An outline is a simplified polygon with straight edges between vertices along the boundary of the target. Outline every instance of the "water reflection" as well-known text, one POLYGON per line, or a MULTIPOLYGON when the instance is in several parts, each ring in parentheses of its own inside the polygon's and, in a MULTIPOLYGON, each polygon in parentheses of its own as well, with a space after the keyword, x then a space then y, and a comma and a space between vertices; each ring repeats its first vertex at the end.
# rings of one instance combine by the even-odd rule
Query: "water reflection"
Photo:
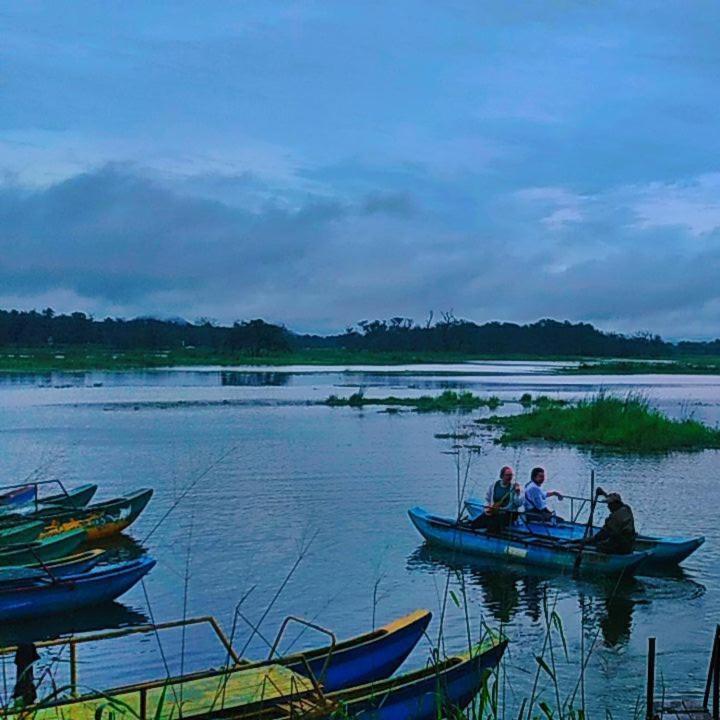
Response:
POLYGON ((144 613, 115 601, 92 608, 86 608, 76 612, 36 619, 22 622, 6 623, 0 627, 0 646, 4 647, 16 645, 22 642, 36 642, 53 639, 73 634, 108 630, 140 625, 150 622, 149 617, 144 613))
POLYGON ((630 578, 620 581, 601 578, 576 579, 535 568, 509 564, 489 559, 472 559, 471 563, 452 552, 423 545, 408 558, 407 569, 433 573, 442 568, 464 576, 466 582, 479 588, 483 607, 489 611, 495 621, 504 625, 511 624, 517 616, 524 616, 535 624, 543 619, 544 598, 559 597, 577 597, 579 611, 585 617, 586 629, 596 629, 601 633, 606 646, 612 647, 626 644, 630 639, 634 608, 639 603, 643 603, 644 586, 641 580, 630 578))

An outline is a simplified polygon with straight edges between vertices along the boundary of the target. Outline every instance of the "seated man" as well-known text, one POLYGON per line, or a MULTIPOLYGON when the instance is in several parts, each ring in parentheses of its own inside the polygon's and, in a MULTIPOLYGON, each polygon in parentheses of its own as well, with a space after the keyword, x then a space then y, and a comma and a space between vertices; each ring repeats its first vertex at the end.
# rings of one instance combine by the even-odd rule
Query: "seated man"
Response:
POLYGON ((480 516, 471 522, 472 527, 479 528, 486 528, 491 532, 498 532, 510 526, 517 518, 517 513, 523 504, 521 487, 518 483, 513 483, 514 471, 510 466, 504 466, 501 470, 499 479, 491 484, 486 495, 486 505, 484 514, 480 516))
POLYGON ((600 551, 611 554, 628 554, 633 551, 636 535, 632 510, 628 505, 623 503, 621 496, 617 493, 607 493, 599 487, 596 495, 605 495, 610 513, 601 529, 587 542, 597 547, 600 551))
POLYGON ((559 491, 551 491, 547 492, 541 488, 545 481, 545 470, 541 467, 536 467, 532 469, 530 482, 526 485, 524 496, 525 516, 527 520, 544 522, 548 522, 553 518, 554 514, 547 506, 547 499, 551 497, 556 497, 560 500, 564 499, 562 495, 559 491))

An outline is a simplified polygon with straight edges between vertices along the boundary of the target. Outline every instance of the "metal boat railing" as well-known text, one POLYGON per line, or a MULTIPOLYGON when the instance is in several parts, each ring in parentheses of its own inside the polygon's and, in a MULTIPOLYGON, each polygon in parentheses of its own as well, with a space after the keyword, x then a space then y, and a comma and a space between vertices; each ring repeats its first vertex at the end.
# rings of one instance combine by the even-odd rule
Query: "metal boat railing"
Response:
MULTIPOLYGON (((0 486, 0 496, 7 491, 21 488, 30 487, 34 487, 34 506, 36 513, 43 499, 39 497, 39 488, 42 486, 55 485, 59 487, 61 491, 65 496, 68 502, 77 507, 61 480, 55 479, 49 480, 35 481, 0 486)), ((0 519, 2 516, 2 511, 0 511, 0 519)))
MULTIPOLYGON (((271 649, 268 659, 257 663, 243 659, 238 655, 229 639, 213 616, 201 616, 181 620, 150 624, 36 642, 35 648, 69 647, 69 698, 54 698, 54 702, 64 705, 79 699, 78 688, 79 647, 85 644, 133 635, 154 633, 163 630, 206 624, 210 626, 232 662, 228 667, 194 672, 175 677, 167 677, 114 688, 110 690, 108 696, 134 693, 138 694, 139 720, 147 720, 147 703, 149 691, 171 685, 183 684, 200 678, 221 677, 230 678, 234 673, 242 671, 254 665, 270 664, 286 628, 290 622, 299 623, 328 635, 331 641, 330 650, 323 666, 321 677, 325 674, 337 642, 334 633, 321 626, 299 618, 290 616, 283 622, 271 649)), ((315 698, 313 702, 323 706, 328 702, 319 679, 315 676, 307 659, 303 652, 293 655, 304 668, 303 674, 311 684, 315 698)), ((291 679, 291 690, 285 702, 291 706, 297 700, 302 704, 302 698, 307 696, 308 690, 297 685, 294 675, 291 679)), ((0 647, 0 655, 12 654, 17 650, 17 646, 0 647)), ((103 693, 82 694, 82 700, 106 697, 103 693)), ((47 700, 38 703, 35 707, 40 708, 47 704, 47 700)), ((2 708, 2 716, 8 715, 9 708, 2 708)), ((33 705, 22 712, 32 712, 33 705)))

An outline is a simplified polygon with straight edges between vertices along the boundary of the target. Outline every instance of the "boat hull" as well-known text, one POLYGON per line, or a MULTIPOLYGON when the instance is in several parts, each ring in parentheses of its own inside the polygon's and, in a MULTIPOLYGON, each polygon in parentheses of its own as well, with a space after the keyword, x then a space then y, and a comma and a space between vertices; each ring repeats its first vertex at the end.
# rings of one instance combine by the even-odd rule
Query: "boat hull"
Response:
POLYGON ((575 573, 579 572, 585 575, 599 577, 610 575, 633 575, 649 554, 636 552, 626 555, 614 555, 602 553, 590 548, 585 548, 578 562, 579 549, 562 546, 555 540, 549 541, 533 537, 519 538, 510 534, 492 535, 483 530, 476 530, 457 524, 451 519, 433 515, 422 508, 415 507, 408 512, 412 522, 427 542, 464 554, 501 558, 509 562, 516 562, 548 568, 561 572, 575 573))
MULTIPOLYGON (((384 679, 392 675, 402 664, 425 632, 432 616, 429 611, 419 610, 403 618, 397 620, 373 632, 336 645, 334 649, 329 646, 303 654, 313 674, 322 684, 326 692, 331 692, 384 679)), ((300 656, 290 656, 277 661, 301 675, 307 675, 307 669, 300 656)))
POLYGON ((0 548, 0 566, 14 566, 35 565, 38 561, 45 562, 55 560, 68 556, 75 552, 86 540, 86 532, 81 529, 72 530, 44 539, 25 544, 7 546, 0 548))
POLYGON ((43 523, 36 521, 32 521, 0 529, 0 549, 8 545, 26 543, 32 542, 36 540, 43 528, 43 523))
POLYGON ((5 622, 24 620, 48 615, 75 611, 81 608, 99 604, 116 599, 129 590, 147 574, 155 564, 155 559, 144 557, 136 560, 105 566, 82 574, 69 576, 52 583, 46 581, 30 582, 26 586, 7 588, 0 588, 0 621, 5 622))
POLYGON ((503 641, 495 644, 491 647, 472 656, 464 656, 427 669, 347 691, 328 695, 328 699, 337 703, 341 709, 328 717, 349 717, 367 720, 435 720, 439 717, 456 717, 461 710, 465 709, 478 694, 501 659, 507 643, 503 641))
POLYGON ((60 493, 38 499, 42 506, 49 506, 65 508, 81 508, 87 506, 97 492, 98 486, 95 484, 86 484, 70 490, 66 493, 60 493))
POLYGON ((81 529, 87 532, 87 539, 92 541, 112 536, 122 531, 134 522, 147 505, 153 494, 153 489, 143 489, 116 499, 94 504, 84 508, 60 508, 56 507, 44 508, 32 514, 4 516, 0 518, 0 528, 7 528, 24 522, 35 521, 44 523, 39 536, 42 539, 72 530, 81 529))
MULTIPOLYGON (((635 544, 635 551, 651 553, 643 564, 642 570, 657 569, 682 562, 702 545, 706 539, 702 536, 690 537, 659 537, 644 535, 638 535, 635 544)), ((556 538, 564 540, 580 540, 585 537, 586 525, 568 521, 562 521, 555 525, 548 523, 528 521, 524 521, 513 526, 513 531, 530 536, 556 538)), ((478 517, 484 510, 484 503, 477 499, 468 499, 464 505, 471 519, 478 517)), ((593 534, 601 528, 593 527, 593 534)))

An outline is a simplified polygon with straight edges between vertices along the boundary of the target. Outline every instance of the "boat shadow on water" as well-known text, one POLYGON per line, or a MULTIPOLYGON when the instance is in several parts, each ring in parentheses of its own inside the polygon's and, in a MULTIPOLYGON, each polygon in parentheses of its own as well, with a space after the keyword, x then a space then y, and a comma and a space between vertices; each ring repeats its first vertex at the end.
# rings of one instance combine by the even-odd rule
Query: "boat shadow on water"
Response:
POLYGON ((658 577, 631 577, 619 579, 582 576, 578 578, 539 568, 508 563, 488 558, 471 557, 423 543, 407 558, 407 570, 429 574, 449 571, 465 578, 465 582, 480 589, 482 605, 496 622, 508 625, 522 615, 533 623, 543 622, 543 599, 557 594, 561 597, 577 599, 579 612, 584 608, 586 623, 601 634, 604 644, 609 647, 623 646, 630 640, 635 610, 650 605, 655 601, 669 598, 684 602, 700 596, 707 590, 679 567, 658 577))
POLYGON ((0 629, 0 647, 14 646, 20 643, 37 642, 80 633, 94 632, 147 624, 151 621, 146 614, 115 601, 95 607, 87 607, 78 612, 4 624, 0 629))

